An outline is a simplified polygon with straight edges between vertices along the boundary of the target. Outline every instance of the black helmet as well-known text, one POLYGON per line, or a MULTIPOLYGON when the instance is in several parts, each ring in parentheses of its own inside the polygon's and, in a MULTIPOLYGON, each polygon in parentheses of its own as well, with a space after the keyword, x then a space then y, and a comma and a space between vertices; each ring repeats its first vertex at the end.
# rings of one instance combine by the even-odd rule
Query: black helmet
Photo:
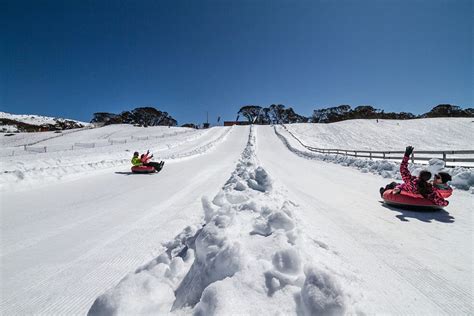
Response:
POLYGON ((134 156, 138 156, 139 154, 140 153, 136 151, 135 153, 134 151, 134 156))

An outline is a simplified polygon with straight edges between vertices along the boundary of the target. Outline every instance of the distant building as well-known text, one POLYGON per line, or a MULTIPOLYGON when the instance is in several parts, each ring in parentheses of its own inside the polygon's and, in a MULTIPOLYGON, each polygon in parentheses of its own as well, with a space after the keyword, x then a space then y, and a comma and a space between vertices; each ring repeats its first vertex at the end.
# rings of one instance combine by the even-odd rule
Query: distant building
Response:
POLYGON ((224 121, 224 126, 242 125, 250 125, 250 122, 246 121, 224 121))

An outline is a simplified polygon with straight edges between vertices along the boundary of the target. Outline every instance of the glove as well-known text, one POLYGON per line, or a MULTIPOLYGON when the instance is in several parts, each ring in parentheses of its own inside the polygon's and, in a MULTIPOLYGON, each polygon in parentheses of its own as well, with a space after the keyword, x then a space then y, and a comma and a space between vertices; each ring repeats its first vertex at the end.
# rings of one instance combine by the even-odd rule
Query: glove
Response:
POLYGON ((407 146, 405 152, 405 156, 411 156, 412 152, 413 154, 414 147, 410 146, 407 146))

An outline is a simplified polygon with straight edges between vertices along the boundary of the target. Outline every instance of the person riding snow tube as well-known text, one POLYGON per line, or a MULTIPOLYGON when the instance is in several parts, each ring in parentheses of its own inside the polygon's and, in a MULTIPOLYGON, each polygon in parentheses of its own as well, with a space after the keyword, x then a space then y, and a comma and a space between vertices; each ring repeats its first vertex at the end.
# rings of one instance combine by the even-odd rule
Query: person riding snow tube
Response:
POLYGON ((144 154, 142 154, 140 158, 139 156, 139 152, 135 152, 133 157, 131 161, 133 166, 132 165, 131 171, 134 173, 149 173, 158 172, 162 169, 164 162, 157 163, 155 162, 150 162, 150 160, 153 156, 154 155, 149 156, 149 151, 146 152, 148 153, 144 154))
MULTIPOLYGON (((408 168, 408 161, 414 149, 412 146, 407 146, 400 168, 400 173, 403 179, 403 183, 390 188, 384 192, 382 187, 380 190, 382 197, 386 203, 399 206, 409 206, 431 208, 435 208, 439 209, 446 206, 450 203, 446 200, 445 201, 442 191, 450 191, 448 190, 441 190, 428 181, 431 177, 431 173, 427 170, 422 170, 418 177, 412 176, 408 168)), ((450 195, 451 192, 445 192, 450 195)))

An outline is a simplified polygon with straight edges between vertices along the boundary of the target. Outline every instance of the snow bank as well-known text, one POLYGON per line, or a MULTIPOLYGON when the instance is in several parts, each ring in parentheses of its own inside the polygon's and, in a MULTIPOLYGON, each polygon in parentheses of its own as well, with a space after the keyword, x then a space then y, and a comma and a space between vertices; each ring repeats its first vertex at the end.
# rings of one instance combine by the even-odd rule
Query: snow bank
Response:
POLYGON ((225 185, 212 200, 203 196, 204 223, 199 227, 189 226, 173 240, 165 244, 163 253, 153 260, 125 278, 116 286, 97 298, 88 315, 161 313, 202 315, 263 314, 337 315, 358 312, 355 296, 357 285, 352 283, 355 277, 334 252, 330 251, 326 245, 309 239, 300 227, 297 217, 299 206, 285 197, 284 190, 278 186, 259 163, 255 154, 255 130, 251 129, 248 143, 236 168, 225 185))
MULTIPOLYGON (((277 135, 287 147, 291 151, 300 156, 309 159, 315 159, 334 163, 346 166, 350 166, 358 169, 364 173, 368 172, 380 175, 385 178, 392 179, 401 180, 401 176, 399 171, 400 163, 384 160, 373 160, 342 155, 326 154, 318 153, 310 151, 305 148, 283 129, 274 125, 274 130, 277 135)), ((413 164, 409 163, 409 170, 414 175, 418 175, 421 170, 429 170, 433 175, 441 171, 449 173, 452 177, 452 181, 448 183, 453 187, 462 190, 470 190, 474 193, 473 189, 474 185, 474 173, 472 168, 457 167, 451 168, 445 168, 445 162, 440 159, 431 159, 427 165, 413 164)))

